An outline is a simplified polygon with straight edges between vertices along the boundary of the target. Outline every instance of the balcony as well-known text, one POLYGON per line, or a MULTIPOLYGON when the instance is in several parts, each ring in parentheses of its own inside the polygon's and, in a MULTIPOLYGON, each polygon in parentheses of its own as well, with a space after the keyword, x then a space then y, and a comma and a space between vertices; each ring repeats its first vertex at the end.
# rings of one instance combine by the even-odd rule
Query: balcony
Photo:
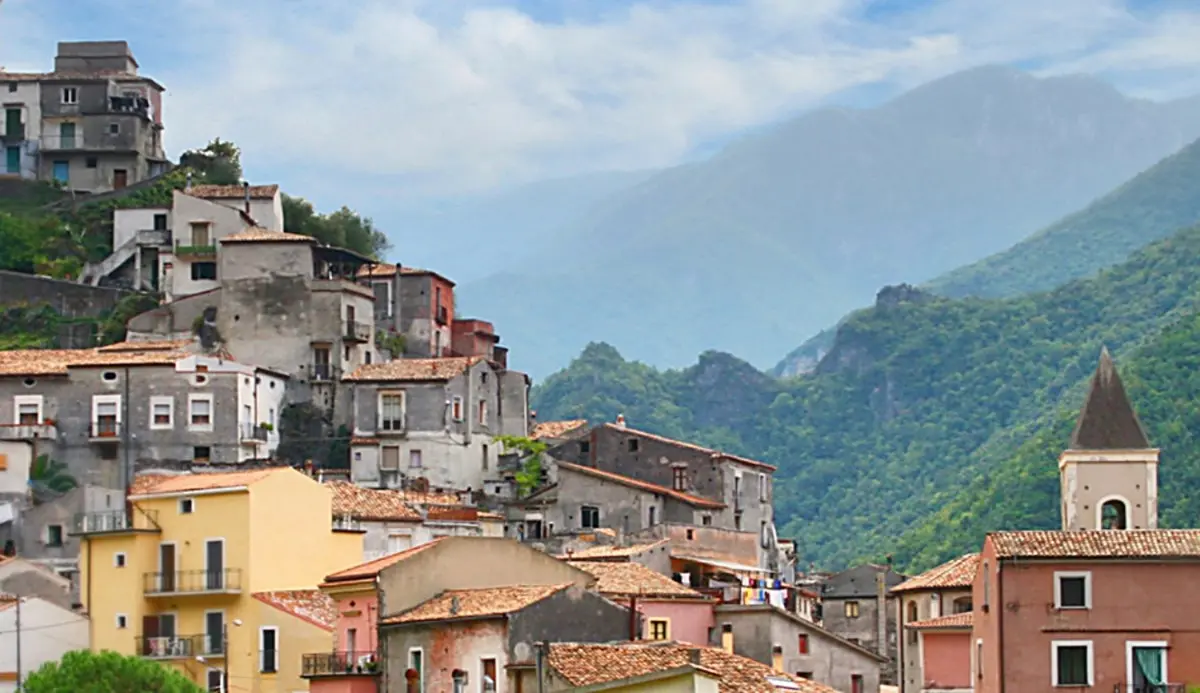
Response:
POLYGON ((355 342, 362 343, 369 342, 373 328, 373 324, 348 320, 344 322, 343 339, 346 342, 355 342))
POLYGON ((137 650, 141 657, 156 660, 191 659, 197 656, 222 656, 221 638, 219 634, 214 639, 204 635, 178 636, 138 636, 137 641, 137 650))
POLYGON ((216 244, 189 243, 184 243, 181 241, 176 241, 174 252, 175 256, 181 258, 215 258, 217 252, 216 244))
POLYGON ((143 577, 143 591, 146 597, 216 594, 241 594, 241 570, 236 567, 216 570, 197 570, 166 572, 146 572, 143 577))
POLYGON ((436 310, 436 323, 443 326, 449 324, 448 311, 445 306, 438 306, 436 310))
POLYGON ((0 134, 0 139, 6 143, 14 143, 24 141, 26 137, 25 123, 8 123, 4 132, 0 134))
POLYGON ((328 363, 315 363, 311 365, 311 376, 310 380, 313 382, 332 382, 338 379, 342 373, 338 366, 328 363))
POLYGON ((137 510, 131 514, 123 510, 88 513, 79 513, 75 515, 70 534, 77 536, 85 535, 108 534, 139 532, 159 533, 160 529, 157 522, 158 514, 156 510, 137 510))
POLYGON ((249 423, 240 423, 240 439, 243 445, 255 445, 267 442, 269 433, 265 426, 249 423))
POLYGON ((121 427, 120 422, 110 418, 102 418, 92 422, 89 429, 89 439, 94 442, 105 442, 116 443, 121 433, 121 427))
POLYGON ((54 423, 33 424, 29 423, 20 423, 18 424, 6 424, 0 425, 0 440, 11 441, 23 441, 41 439, 57 439, 57 430, 54 423))
POLYGON ((373 652, 366 652, 357 651, 349 652, 311 653, 302 655, 302 678, 358 676, 377 676, 380 672, 377 654, 373 652))

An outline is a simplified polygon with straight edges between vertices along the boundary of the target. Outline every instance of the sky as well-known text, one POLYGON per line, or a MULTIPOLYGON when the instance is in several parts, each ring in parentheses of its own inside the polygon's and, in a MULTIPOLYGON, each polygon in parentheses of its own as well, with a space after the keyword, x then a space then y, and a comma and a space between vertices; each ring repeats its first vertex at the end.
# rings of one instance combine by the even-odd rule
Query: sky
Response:
POLYGON ((344 204, 369 212, 381 205, 476 195, 516 183, 595 172, 668 166, 708 152, 739 134, 823 104, 874 102, 939 76, 980 64, 1011 64, 1042 74, 1085 72, 1101 75, 1129 94, 1161 100, 1200 92, 1200 3, 1164 0, 426 0, 1 0, 0 5, 0 64, 10 70, 49 70, 57 40, 128 39, 144 73, 165 84, 166 143, 170 156, 218 137, 238 143, 251 182, 276 182, 327 209, 344 204))

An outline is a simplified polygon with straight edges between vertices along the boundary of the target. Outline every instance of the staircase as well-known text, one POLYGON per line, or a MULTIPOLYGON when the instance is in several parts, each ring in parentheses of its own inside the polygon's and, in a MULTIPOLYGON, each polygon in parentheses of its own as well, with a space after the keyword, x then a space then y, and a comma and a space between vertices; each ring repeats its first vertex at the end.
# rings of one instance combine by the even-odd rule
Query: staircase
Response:
MULTIPOLYGON (((142 247, 169 245, 169 232, 160 230, 142 230, 115 250, 103 260, 97 263, 88 263, 81 274, 80 282, 92 286, 98 285, 101 280, 112 275, 133 259, 142 247)), ((135 291, 144 287, 134 286, 135 291)))

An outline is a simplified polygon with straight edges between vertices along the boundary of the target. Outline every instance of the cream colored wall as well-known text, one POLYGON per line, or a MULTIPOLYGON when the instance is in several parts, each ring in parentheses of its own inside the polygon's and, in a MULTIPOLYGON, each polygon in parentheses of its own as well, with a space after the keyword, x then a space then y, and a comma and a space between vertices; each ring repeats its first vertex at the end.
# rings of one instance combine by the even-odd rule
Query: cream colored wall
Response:
POLYGON ((334 633, 305 620, 301 619, 254 599, 246 612, 245 625, 237 629, 245 642, 243 647, 231 647, 231 690, 255 693, 289 693, 308 690, 308 682, 300 677, 302 654, 333 651, 334 633), (278 673, 266 674, 259 671, 258 641, 260 628, 277 627, 279 640, 278 673))
POLYGON ((1098 510, 1103 503, 1113 498, 1124 499, 1127 507, 1127 525, 1129 529, 1157 529, 1157 451, 1144 451, 1107 451, 1103 452, 1065 451, 1060 460, 1060 482, 1063 507, 1063 529, 1067 531, 1094 530, 1100 529, 1098 510))

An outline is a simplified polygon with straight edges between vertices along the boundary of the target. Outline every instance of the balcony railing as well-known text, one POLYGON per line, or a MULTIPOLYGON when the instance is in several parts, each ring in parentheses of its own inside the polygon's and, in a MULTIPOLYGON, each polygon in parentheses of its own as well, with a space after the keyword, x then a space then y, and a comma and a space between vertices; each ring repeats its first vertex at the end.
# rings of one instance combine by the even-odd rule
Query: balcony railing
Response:
POLYGON ((369 342, 373 328, 372 324, 362 322, 347 320, 344 325, 344 334, 343 338, 345 341, 358 342, 369 342))
POLYGON ((6 424, 0 425, 0 440, 22 440, 45 439, 53 439, 57 437, 57 430, 55 424, 51 423, 36 424, 26 423, 24 424, 6 424))
POLYGON ((158 532, 159 528, 157 522, 158 514, 156 510, 137 510, 131 514, 123 510, 88 513, 80 513, 75 515, 71 534, 82 535, 139 531, 158 532))
POLYGON ((112 419, 99 419, 92 422, 89 429, 89 436, 91 440, 114 441, 119 437, 121 432, 121 423, 112 419))
POLYGON ((40 149, 44 151, 62 151, 84 149, 83 137, 78 134, 70 136, 56 135, 42 135, 41 140, 40 149))
POLYGON ((150 572, 144 574, 144 595, 149 596, 225 593, 229 594, 241 592, 241 570, 236 567, 216 570, 197 570, 166 572, 150 572))
POLYGON ((6 142, 17 142, 25 140, 26 136, 25 123, 8 123, 6 128, 0 135, 0 139, 6 142))
POLYGON ((1186 693, 1187 685, 1183 683, 1168 683, 1160 684, 1138 683, 1123 683, 1114 685, 1114 693, 1186 693))
POLYGON ((204 635, 172 636, 138 636, 138 653, 143 657, 160 660, 181 659, 190 659, 197 656, 218 656, 222 654, 222 636, 218 633, 215 637, 204 635))
POLYGON ((340 377, 340 367, 329 363, 314 363, 311 367, 311 381, 316 382, 331 382, 340 377))
POLYGON ((178 257, 215 257, 217 252, 216 244, 205 244, 185 243, 177 240, 175 246, 174 254, 178 257))
POLYGON ((302 678, 341 676, 373 676, 379 674, 378 656, 373 652, 354 651, 350 652, 312 653, 302 655, 302 678))
POLYGON ((264 426, 251 423, 240 423, 240 439, 245 444, 252 444, 265 443, 268 439, 268 430, 264 426))

